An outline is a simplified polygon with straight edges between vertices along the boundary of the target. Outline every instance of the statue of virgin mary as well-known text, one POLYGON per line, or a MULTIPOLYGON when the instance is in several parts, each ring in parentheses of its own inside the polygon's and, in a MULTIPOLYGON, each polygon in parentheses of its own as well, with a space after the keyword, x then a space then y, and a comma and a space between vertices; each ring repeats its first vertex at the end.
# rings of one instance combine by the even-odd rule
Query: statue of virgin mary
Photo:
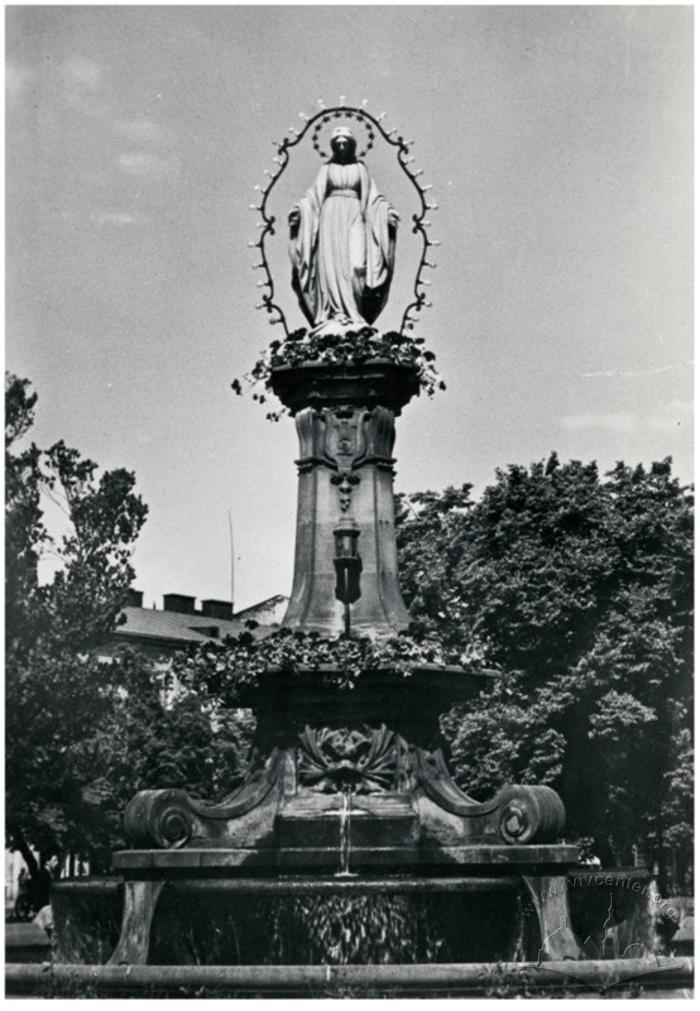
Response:
POLYGON ((386 304, 393 273, 398 215, 379 192, 364 163, 356 159, 356 140, 349 129, 340 127, 333 131, 331 138, 332 157, 321 168, 313 185, 289 213, 292 285, 304 315, 312 326, 311 335, 337 335, 372 324, 386 304))

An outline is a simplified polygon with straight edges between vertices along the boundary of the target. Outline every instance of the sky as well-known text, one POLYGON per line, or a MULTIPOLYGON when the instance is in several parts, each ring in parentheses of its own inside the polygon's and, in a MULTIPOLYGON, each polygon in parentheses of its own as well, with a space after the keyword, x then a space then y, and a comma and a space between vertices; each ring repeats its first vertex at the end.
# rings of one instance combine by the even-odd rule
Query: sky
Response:
MULTIPOLYGON (((6 368, 32 381, 39 396, 33 439, 45 447, 62 437, 104 468, 128 467, 150 511, 132 561, 147 607, 172 591, 202 598, 231 599, 229 511, 235 539, 235 606, 244 607, 291 587, 296 504, 296 438, 291 418, 273 425, 250 396, 235 397, 229 383, 247 372, 277 332, 257 310, 253 203, 280 138, 324 103, 363 102, 416 142, 412 150, 440 208, 430 215, 438 247, 428 310, 418 329, 435 355, 448 391, 410 403, 397 423, 397 491, 411 492, 471 482, 478 496, 500 467, 547 458, 597 460, 602 473, 620 459, 631 465, 672 455, 677 476, 692 481, 692 7, 6 7, 7 89, 6 140, 6 368)), ((392 329, 400 319, 416 254, 407 185, 378 143, 366 161, 380 188, 401 213, 396 280, 379 329, 392 329)), ((297 154, 272 207, 280 220, 312 180, 320 161, 308 148, 297 154)), ((305 323, 290 293, 283 228, 271 253, 291 329, 305 323)))

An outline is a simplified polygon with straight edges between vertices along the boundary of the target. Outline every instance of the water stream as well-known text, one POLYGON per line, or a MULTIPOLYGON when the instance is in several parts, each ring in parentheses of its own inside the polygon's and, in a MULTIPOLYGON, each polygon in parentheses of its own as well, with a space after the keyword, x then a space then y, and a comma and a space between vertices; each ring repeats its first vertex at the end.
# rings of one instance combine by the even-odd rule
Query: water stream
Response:
POLYGON ((245 894, 237 896, 206 894, 189 897, 184 916, 182 895, 164 892, 162 909, 154 927, 152 960, 154 964, 281 965, 403 964, 507 960, 516 946, 519 913, 513 892, 490 894, 403 892, 401 879, 387 883, 387 891, 361 888, 363 875, 341 870, 335 876, 338 891, 315 893, 313 889, 281 894, 245 894))
POLYGON ((339 869, 334 876, 349 878, 358 876, 350 871, 351 839, 350 835, 351 825, 351 817, 352 801, 350 791, 344 790, 342 794, 342 806, 340 810, 339 827, 339 846, 340 864, 339 869))

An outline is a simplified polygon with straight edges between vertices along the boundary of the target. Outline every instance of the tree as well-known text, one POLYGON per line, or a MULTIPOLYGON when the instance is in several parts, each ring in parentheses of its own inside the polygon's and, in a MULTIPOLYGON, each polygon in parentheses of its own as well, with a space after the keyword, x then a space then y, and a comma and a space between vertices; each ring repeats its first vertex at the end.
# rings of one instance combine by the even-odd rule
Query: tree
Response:
POLYGON ((91 651, 109 636, 120 614, 134 573, 129 562, 133 543, 146 517, 147 508, 134 492, 134 475, 120 468, 96 478, 96 465, 60 441, 44 452, 33 443, 22 450, 17 444, 30 432, 37 400, 27 380, 6 376, 6 827, 7 845, 22 852, 32 874, 38 871, 30 847, 43 853, 65 849, 81 838, 81 796, 90 776, 84 765, 86 734, 109 714, 119 689, 119 666, 99 663, 91 651), (69 532, 57 543, 46 530, 42 502, 44 494, 60 502, 70 526, 69 532), (38 577, 38 559, 48 547, 59 555, 62 564, 52 580, 42 586, 38 577))
POLYGON ((6 377, 6 596, 7 642, 6 703, 7 845, 21 851, 34 877, 40 870, 32 853, 77 852, 89 856, 93 871, 107 870, 112 850, 123 843, 121 820, 126 804, 140 789, 178 787, 203 799, 218 799, 239 784, 245 771, 252 719, 249 713, 229 711, 196 677, 187 678, 188 665, 155 662, 126 649, 104 663, 95 654, 116 626, 132 579, 131 550, 148 511, 134 491, 134 476, 123 469, 109 472, 96 479, 96 465, 60 441, 44 452, 32 444, 21 450, 17 445, 30 431, 37 399, 26 380, 6 377), (49 495, 64 508, 70 530, 57 545, 45 527, 42 506, 43 495, 49 495), (44 549, 58 553, 63 564, 50 582, 40 585, 37 565, 44 549))
POLYGON ((5 573, 6 641, 9 646, 19 638, 37 586, 37 568, 41 546, 45 536, 40 505, 40 452, 33 443, 20 452, 11 452, 17 442, 25 436, 33 423, 37 395, 29 392, 29 382, 6 374, 5 419, 5 487, 6 503, 5 526, 5 545, 6 567, 5 573))
POLYGON ((182 656, 169 663, 156 663, 126 648, 115 659, 120 687, 107 714, 84 741, 79 755, 79 777, 84 784, 80 796, 82 835, 81 847, 90 851, 92 869, 108 868, 113 849, 126 844, 122 832, 122 815, 129 801, 139 790, 179 788, 200 799, 215 801, 241 784, 246 768, 254 721, 249 711, 229 711, 218 697, 208 695, 204 684, 186 676, 187 666, 182 656))
POLYGON ((455 773, 468 791, 483 797, 508 780, 549 783, 560 791, 567 807, 569 832, 576 836, 594 836, 598 854, 607 861, 625 862, 634 843, 664 868, 672 846, 687 845, 692 629, 692 495, 672 477, 670 458, 646 468, 619 465, 601 481, 595 464, 561 463, 553 453, 548 461, 499 471, 479 502, 472 501, 469 486, 399 499, 397 515, 402 588, 417 626, 436 630, 466 657, 478 658, 502 674, 475 709, 456 709, 445 719, 455 773), (686 791, 669 804, 669 784, 686 791))

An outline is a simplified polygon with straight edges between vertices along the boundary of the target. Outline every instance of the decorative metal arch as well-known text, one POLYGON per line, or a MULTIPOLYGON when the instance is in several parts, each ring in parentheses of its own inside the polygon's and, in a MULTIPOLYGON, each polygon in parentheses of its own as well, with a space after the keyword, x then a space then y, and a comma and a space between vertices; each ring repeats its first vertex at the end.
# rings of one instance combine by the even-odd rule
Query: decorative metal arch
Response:
POLYGON ((348 117, 367 121, 370 125, 370 132, 374 127, 391 147, 396 147, 398 163, 418 194, 421 208, 420 213, 412 215, 413 225, 412 233, 421 235, 422 251, 413 286, 414 299, 406 308, 403 314, 400 331, 403 336, 405 329, 412 329, 417 318, 410 314, 430 306, 423 288, 432 283, 421 276, 424 268, 435 268, 436 264, 427 259, 428 247, 440 245, 438 241, 429 238, 426 229, 432 224, 425 217, 428 210, 437 208, 437 204, 426 202, 425 194, 433 188, 429 185, 421 185, 418 181, 423 171, 412 172, 408 167, 414 160, 410 153, 410 147, 414 142, 405 140, 396 127, 386 132, 382 124, 385 112, 376 117, 363 108, 342 104, 331 108, 322 107, 319 112, 311 116, 301 113, 301 118, 305 119, 305 126, 299 131, 291 127, 288 132, 294 136, 286 136, 281 142, 273 141, 278 153, 273 160, 279 167, 278 171, 264 172, 271 177, 265 186, 254 188, 261 193, 260 204, 250 204, 250 209, 259 212, 261 220, 258 227, 262 230, 259 239, 248 243, 249 247, 260 249, 261 260, 253 266, 264 271, 266 280, 259 281, 257 287, 268 289, 262 296, 262 301, 256 308, 265 310, 273 317, 268 321, 272 324, 281 323, 288 338, 289 332, 284 311, 275 301, 275 289, 265 249, 266 238, 275 234, 275 217, 267 214, 268 199, 277 181, 283 173, 290 159, 289 150, 301 142, 306 135, 319 121, 328 122, 335 118, 348 117))

